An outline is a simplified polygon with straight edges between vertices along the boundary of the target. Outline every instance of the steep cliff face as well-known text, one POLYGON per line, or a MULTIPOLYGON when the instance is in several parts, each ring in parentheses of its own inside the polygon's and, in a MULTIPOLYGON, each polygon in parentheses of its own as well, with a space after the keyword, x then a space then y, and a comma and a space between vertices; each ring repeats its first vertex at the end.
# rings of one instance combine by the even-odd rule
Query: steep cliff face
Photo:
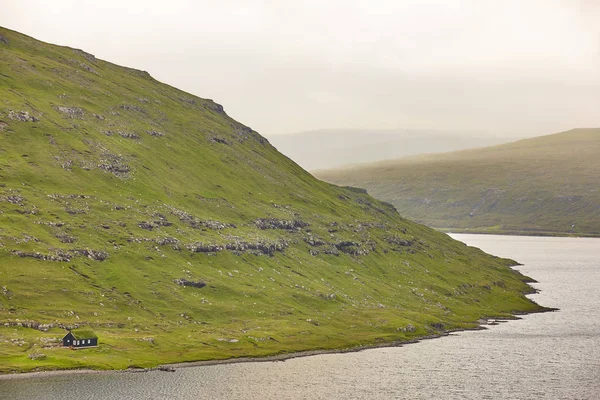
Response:
POLYGON ((509 268, 511 261, 493 257, 425 227, 402 219, 392 206, 360 192, 319 181, 273 148, 260 134, 228 117, 222 106, 157 82, 148 73, 110 64, 80 50, 46 44, 7 29, 0 29, 0 354, 3 360, 0 371, 82 367, 121 368, 179 361, 268 354, 318 348, 337 348, 412 338, 455 328, 473 327, 478 317, 541 310, 522 295, 530 289, 523 277, 509 268), (99 337, 99 348, 71 353, 55 347, 65 328, 90 326, 99 337), (48 356, 34 360, 26 357, 34 353, 48 356))

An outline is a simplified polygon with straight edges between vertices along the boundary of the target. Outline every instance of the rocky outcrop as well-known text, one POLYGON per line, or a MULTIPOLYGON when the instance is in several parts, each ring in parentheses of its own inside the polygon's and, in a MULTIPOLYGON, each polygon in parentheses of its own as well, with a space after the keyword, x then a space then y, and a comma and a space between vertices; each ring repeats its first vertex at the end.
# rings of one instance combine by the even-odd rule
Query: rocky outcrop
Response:
POLYGON ((385 238, 385 239, 387 243, 400 246, 404 246, 408 247, 413 245, 413 242, 407 240, 396 236, 389 236, 385 238))
POLYGON ((81 108, 75 107, 56 106, 55 109, 57 111, 69 118, 78 118, 83 117, 85 113, 84 112, 81 108))
POLYGON ((282 239, 277 242, 258 241, 256 242, 238 241, 227 243, 223 245, 202 243, 200 242, 192 244, 186 246, 187 249, 195 253, 216 253, 224 250, 228 250, 238 254, 246 252, 257 255, 265 255, 272 256, 277 252, 283 252, 290 244, 286 241, 282 239))
POLYGON ((40 120, 36 117, 30 115, 29 112, 25 111, 20 111, 16 112, 12 110, 10 110, 8 116, 10 119, 22 122, 36 122, 40 120))
POLYGON ((87 249, 78 249, 66 251, 67 250, 58 249, 54 250, 54 254, 50 253, 46 254, 38 252, 29 252, 17 250, 13 250, 13 254, 23 258, 32 258, 44 261, 63 262, 69 262, 73 257, 80 256, 84 256, 96 261, 102 261, 108 258, 109 254, 103 251, 98 251, 87 249))
POLYGON ((272 218, 261 218, 254 221, 255 225, 261 230, 270 229, 297 230, 299 230, 309 225, 308 223, 300 220, 283 220, 272 218))
POLYGON ((219 104, 212 101, 208 101, 210 102, 206 102, 203 106, 207 109, 215 112, 221 114, 225 114, 225 112, 223 106, 219 104))
POLYGON ((90 62, 94 63, 98 62, 97 61, 96 57, 92 54, 91 54, 79 49, 73 49, 73 52, 78 55, 84 58, 90 62))
POLYGON ((124 158, 120 156, 112 154, 104 154, 104 158, 97 167, 103 170, 112 173, 117 176, 122 177, 126 176, 130 171, 130 167, 125 162, 124 158))
POLYGON ((4 37, 4 36, 0 34, 0 43, 6 44, 10 44, 9 43, 8 39, 4 37))
POLYGON ((209 220, 203 221, 198 219, 194 216, 182 210, 177 209, 171 206, 168 206, 172 214, 178 217, 183 222, 195 229, 207 228, 214 230, 220 230, 228 228, 235 228, 238 227, 234 224, 229 224, 214 220, 209 220))
POLYGON ((188 286, 198 288, 202 288, 206 286, 206 283, 201 281, 192 281, 182 278, 177 278, 179 279, 174 279, 174 282, 179 285, 184 286, 188 286))

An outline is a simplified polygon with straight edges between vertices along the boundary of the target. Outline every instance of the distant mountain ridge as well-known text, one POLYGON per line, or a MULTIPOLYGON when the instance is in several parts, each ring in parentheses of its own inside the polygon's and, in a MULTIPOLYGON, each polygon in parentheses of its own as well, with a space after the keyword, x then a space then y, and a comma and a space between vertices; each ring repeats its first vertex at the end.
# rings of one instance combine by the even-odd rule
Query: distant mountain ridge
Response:
POLYGON ((289 134, 271 135, 267 136, 270 142, 281 152, 308 170, 325 169, 395 158, 426 153, 437 153, 485 146, 507 142, 509 139, 483 132, 471 131, 417 130, 404 129, 390 130, 368 129, 325 129, 289 134))
POLYGON ((374 196, 394 204, 402 215, 432 227, 450 230, 501 233, 580 235, 600 235, 600 143, 600 128, 573 130, 490 147, 439 154, 422 155, 340 169, 314 172, 316 176, 333 183, 366 188, 374 196))

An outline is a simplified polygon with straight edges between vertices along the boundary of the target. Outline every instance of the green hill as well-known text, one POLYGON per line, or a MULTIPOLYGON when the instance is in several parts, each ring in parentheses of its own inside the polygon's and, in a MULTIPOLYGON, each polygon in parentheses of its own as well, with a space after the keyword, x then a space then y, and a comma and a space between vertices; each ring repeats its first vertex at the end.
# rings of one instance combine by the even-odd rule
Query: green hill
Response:
POLYGON ((480 317, 543 310, 522 294, 531 291, 526 278, 507 267, 515 262, 493 257, 435 231, 401 218, 391 205, 377 201, 361 191, 341 188, 318 180, 281 154, 256 132, 230 118, 220 105, 157 82, 148 73, 111 64, 80 50, 47 44, 6 29, 0 31, 0 372, 86 367, 99 369, 154 366, 160 363, 275 354, 311 349, 330 349, 408 340, 452 329, 473 328, 480 317), (66 328, 92 329, 99 339, 98 348, 73 351, 58 347, 66 328))
POLYGON ((555 235, 600 235, 600 190, 598 178, 600 174, 600 129, 576 129, 569 131, 496 146, 442 154, 433 154, 342 169, 316 172, 316 176, 333 183, 363 187, 376 197, 392 203, 402 215, 432 227, 458 231, 555 235))

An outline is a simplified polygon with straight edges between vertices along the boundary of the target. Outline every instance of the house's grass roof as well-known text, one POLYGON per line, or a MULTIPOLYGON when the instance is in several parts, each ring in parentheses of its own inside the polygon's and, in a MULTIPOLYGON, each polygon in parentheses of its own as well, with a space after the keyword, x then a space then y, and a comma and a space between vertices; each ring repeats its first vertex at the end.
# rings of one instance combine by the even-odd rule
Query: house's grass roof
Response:
POLYGON ((97 339, 97 336, 93 331, 84 329, 78 329, 76 330, 72 330, 71 332, 75 338, 75 339, 79 340, 86 339, 97 339))

